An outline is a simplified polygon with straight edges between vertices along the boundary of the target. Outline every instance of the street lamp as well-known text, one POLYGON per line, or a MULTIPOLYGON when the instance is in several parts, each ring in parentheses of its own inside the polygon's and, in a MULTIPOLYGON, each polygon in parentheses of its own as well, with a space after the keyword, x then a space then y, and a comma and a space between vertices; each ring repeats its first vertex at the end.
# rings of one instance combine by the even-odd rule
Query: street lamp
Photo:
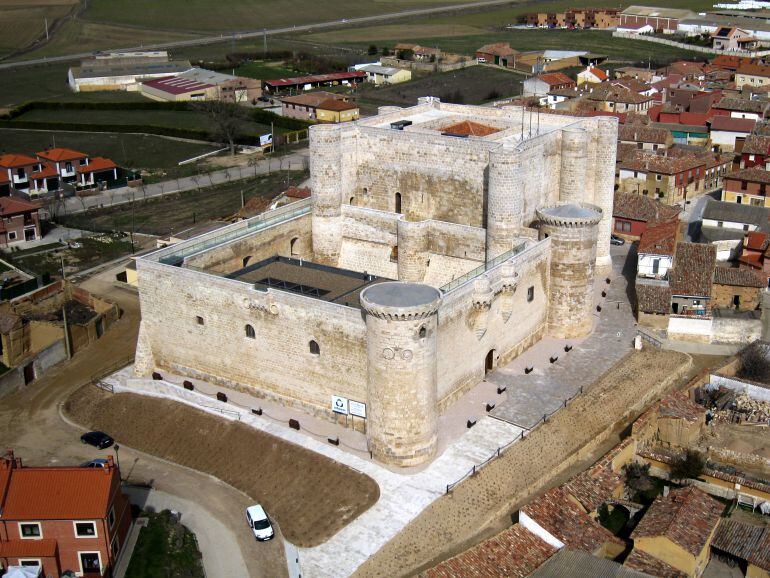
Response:
POLYGON ((116 458, 117 465, 121 479, 122 481, 122 474, 120 471, 119 451, 120 447, 117 443, 112 447, 114 447, 116 458))

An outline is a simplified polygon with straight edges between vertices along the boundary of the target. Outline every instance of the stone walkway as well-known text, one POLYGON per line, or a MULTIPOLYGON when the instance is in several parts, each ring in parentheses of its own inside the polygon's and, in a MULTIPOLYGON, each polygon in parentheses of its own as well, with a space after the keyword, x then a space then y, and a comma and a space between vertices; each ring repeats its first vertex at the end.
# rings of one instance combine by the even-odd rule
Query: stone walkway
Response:
POLYGON ((492 411, 492 415, 528 430, 534 427, 546 414, 550 414, 564 405, 564 401, 572 397, 584 387, 588 386, 632 349, 636 333, 634 316, 627 292, 627 281, 622 273, 629 251, 629 245, 612 248, 613 271, 610 275, 612 282, 609 286, 598 279, 596 301, 603 310, 596 314, 599 322, 592 334, 581 340, 559 340, 547 337, 507 365, 487 375, 487 380, 507 388, 507 398, 492 411), (527 367, 535 368, 530 374, 524 374, 527 367), (566 353, 564 349, 568 344, 573 349, 566 353), (555 363, 549 362, 552 357, 559 357, 555 363), (606 289, 607 297, 601 297, 601 292, 606 289))

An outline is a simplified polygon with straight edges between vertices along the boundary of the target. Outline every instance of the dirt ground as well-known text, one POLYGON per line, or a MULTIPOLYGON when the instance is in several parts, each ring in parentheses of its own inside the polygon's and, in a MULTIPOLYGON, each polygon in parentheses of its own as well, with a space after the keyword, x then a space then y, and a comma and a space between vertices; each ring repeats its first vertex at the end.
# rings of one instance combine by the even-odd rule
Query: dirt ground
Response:
POLYGON ((671 387, 685 384, 695 367, 688 355, 646 347, 643 351, 629 354, 600 378, 586 393, 511 448, 499 459, 492 462, 478 474, 462 483, 451 493, 435 501, 357 571, 356 576, 400 576, 413 575, 468 548, 510 524, 510 515, 538 493, 555 485, 568 474, 574 474, 602 456, 618 439, 618 433, 656 399, 671 387), (605 441, 601 435, 609 430, 613 431, 605 441), (568 462, 576 456, 581 456, 580 461, 568 462))
POLYGON ((242 491, 261 503, 279 523, 285 537, 297 546, 312 547, 325 541, 376 502, 379 497, 379 487, 371 478, 315 453, 239 423, 227 421, 172 401, 127 394, 111 394, 87 384, 74 393, 65 403, 64 410, 71 419, 95 429, 105 431, 131 447, 214 476, 242 491))
MULTIPOLYGON (((765 427, 724 423, 709 425, 706 435, 700 440, 701 449, 713 448, 729 450, 748 458, 752 461, 742 459, 735 463, 740 464, 740 469, 748 473, 765 478, 770 476, 770 467, 762 464, 758 459, 755 463, 752 458, 757 457, 770 459, 770 429, 765 427)), ((715 461, 721 461, 717 457, 711 456, 715 461)))

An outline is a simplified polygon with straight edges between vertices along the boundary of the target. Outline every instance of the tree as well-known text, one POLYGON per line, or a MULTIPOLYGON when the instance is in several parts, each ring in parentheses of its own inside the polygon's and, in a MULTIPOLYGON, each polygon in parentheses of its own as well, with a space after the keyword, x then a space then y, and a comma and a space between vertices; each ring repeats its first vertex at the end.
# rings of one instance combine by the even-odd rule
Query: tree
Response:
POLYGON ((200 111, 208 117, 212 125, 212 136, 217 139, 225 143, 229 146, 231 155, 235 155, 235 141, 246 118, 246 113, 244 109, 238 105, 216 100, 200 102, 197 107, 200 111))
POLYGON ((634 500, 640 494, 652 490, 654 486, 649 474, 650 465, 636 462, 632 462, 625 466, 626 486, 634 496, 634 500))
POLYGON ((752 344, 743 350, 740 354, 739 368, 737 372, 737 377, 759 382, 766 382, 770 381, 770 360, 767 353, 761 345, 757 344, 752 344))
POLYGON ((674 479, 697 479, 702 473, 706 465, 706 459, 704 455, 697 451, 688 449, 685 454, 673 463, 671 467, 671 477, 674 479))
POLYGON ((376 55, 378 51, 377 46, 373 44, 368 47, 368 55, 376 55))

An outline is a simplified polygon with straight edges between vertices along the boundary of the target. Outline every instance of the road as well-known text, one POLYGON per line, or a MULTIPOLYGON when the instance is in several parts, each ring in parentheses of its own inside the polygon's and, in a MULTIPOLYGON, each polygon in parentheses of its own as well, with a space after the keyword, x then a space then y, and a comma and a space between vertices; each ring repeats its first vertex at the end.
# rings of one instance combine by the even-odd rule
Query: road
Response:
MULTIPOLYGON (((104 50, 161 50, 219 43, 229 41, 292 33, 308 32, 337 27, 351 27, 362 24, 366 24, 410 17, 493 6, 511 4, 511 0, 483 0, 468 3, 446 6, 408 10, 384 14, 287 27, 242 32, 224 35, 208 36, 186 40, 129 47, 116 47, 104 50)), ((45 58, 40 58, 4 63, 0 64, 0 69, 28 66, 50 63, 71 61, 91 56, 94 52, 83 52, 72 54, 45 58)))
POLYGON ((285 156, 269 158, 259 162, 253 166, 228 168, 205 174, 145 185, 138 188, 124 187, 100 192, 94 195, 83 197, 74 196, 58 202, 55 211, 58 215, 84 212, 90 209, 116 205, 182 191, 187 191, 267 174, 271 172, 290 170, 302 170, 308 167, 308 149, 302 149, 285 156))
MULTIPOLYGON (((60 414, 60 407, 69 395, 92 375, 133 353, 140 315, 136 293, 113 286, 114 269, 90 279, 83 286, 89 290, 117 302, 124 312, 121 320, 98 341, 69 361, 51 369, 46 375, 14 394, 3 398, 0 404, 0 437, 4 448, 11 448, 29 465, 66 465, 75 464, 107 454, 79 443, 80 430, 64 421, 60 414)), ((147 483, 157 490, 174 497, 170 502, 181 510, 183 524, 188 515, 198 532, 203 554, 219 548, 225 541, 230 546, 208 556, 215 561, 224 564, 223 573, 207 574, 211 576, 242 576, 244 566, 250 578, 269 578, 287 575, 283 540, 279 528, 277 539, 266 543, 256 543, 246 525, 243 513, 250 500, 246 495, 212 477, 136 451, 121 444, 120 457, 123 477, 135 483, 147 483), (194 509, 184 510, 185 501, 197 504, 194 509), (236 558, 227 561, 225 553, 236 558)))

